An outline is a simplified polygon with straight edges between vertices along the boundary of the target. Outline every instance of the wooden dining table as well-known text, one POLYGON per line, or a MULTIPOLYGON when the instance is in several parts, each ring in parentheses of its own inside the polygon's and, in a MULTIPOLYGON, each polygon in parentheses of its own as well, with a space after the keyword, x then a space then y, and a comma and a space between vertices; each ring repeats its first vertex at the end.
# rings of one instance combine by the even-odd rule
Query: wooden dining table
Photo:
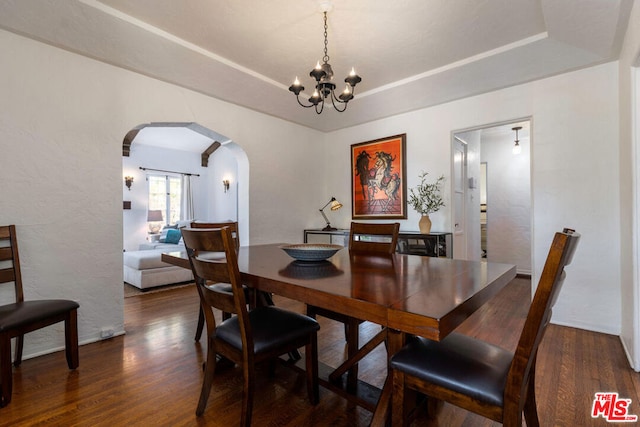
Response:
MULTIPOLYGON (((412 334, 435 340, 441 340, 468 318, 471 314, 493 297, 516 276, 515 265, 487 262, 481 262, 400 254, 387 255, 351 254, 345 247, 327 260, 320 262, 305 262, 294 260, 281 249, 282 244, 267 244, 240 247, 238 255, 238 264, 243 282, 250 287, 382 325, 387 328, 387 352, 389 357, 401 348, 406 334, 412 334)), ((390 409, 391 391, 390 379, 388 375, 375 407, 372 425, 384 425, 390 409)), ((189 268, 189 262, 185 252, 171 252, 161 255, 164 262, 189 268)))

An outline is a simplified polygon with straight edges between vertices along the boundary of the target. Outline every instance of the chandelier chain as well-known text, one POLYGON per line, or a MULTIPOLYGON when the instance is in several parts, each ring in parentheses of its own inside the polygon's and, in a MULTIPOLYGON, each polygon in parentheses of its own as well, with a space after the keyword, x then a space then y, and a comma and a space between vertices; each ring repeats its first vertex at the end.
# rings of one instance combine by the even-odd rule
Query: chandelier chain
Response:
POLYGON ((327 16, 327 12, 324 12, 324 52, 323 61, 325 64, 328 63, 329 59, 328 52, 328 33, 327 16))
POLYGON ((322 59, 323 63, 321 66, 319 60, 317 65, 309 74, 315 81, 315 85, 313 95, 308 98, 309 104, 303 103, 300 98, 300 94, 305 88, 297 78, 289 88, 289 91, 295 95, 299 105, 305 108, 314 108, 317 114, 321 114, 324 110, 325 100, 329 101, 336 111, 341 112, 345 111, 349 101, 353 99, 355 86, 363 79, 356 74, 353 68, 351 72, 344 80, 346 84, 345 90, 339 95, 335 93, 336 85, 333 81, 333 70, 329 63, 328 46, 328 22, 327 11, 323 11, 324 31, 324 55, 322 59))

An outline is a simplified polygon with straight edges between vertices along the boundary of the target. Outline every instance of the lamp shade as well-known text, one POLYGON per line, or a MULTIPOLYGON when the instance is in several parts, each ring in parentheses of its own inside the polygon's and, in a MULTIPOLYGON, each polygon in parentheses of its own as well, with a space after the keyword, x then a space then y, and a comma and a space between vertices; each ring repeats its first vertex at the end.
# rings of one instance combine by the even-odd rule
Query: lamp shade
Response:
POLYGON ((148 212, 148 216, 147 221, 150 222, 163 221, 163 217, 162 212, 161 210, 149 210, 148 212))
POLYGON ((323 227, 323 231, 329 231, 336 230, 336 228, 332 227, 324 211, 325 208, 330 205, 330 209, 331 211, 335 211, 341 208, 342 204, 341 203, 337 201, 335 197, 333 197, 320 209, 319 210, 324 219, 327 225, 324 229, 323 227))

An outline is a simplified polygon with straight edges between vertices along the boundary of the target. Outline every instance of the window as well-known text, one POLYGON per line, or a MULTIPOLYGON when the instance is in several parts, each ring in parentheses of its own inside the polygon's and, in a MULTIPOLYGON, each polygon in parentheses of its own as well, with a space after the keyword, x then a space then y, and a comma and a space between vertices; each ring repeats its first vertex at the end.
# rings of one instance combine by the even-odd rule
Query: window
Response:
POLYGON ((162 210, 165 224, 176 224, 180 218, 182 190, 182 177, 166 175, 153 175, 151 174, 147 176, 149 192, 149 210, 162 210))

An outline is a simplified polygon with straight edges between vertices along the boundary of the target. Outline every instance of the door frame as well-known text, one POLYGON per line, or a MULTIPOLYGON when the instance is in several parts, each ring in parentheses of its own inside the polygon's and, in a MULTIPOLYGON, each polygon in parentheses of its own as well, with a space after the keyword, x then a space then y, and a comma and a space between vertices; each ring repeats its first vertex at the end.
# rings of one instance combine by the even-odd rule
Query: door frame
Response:
MULTIPOLYGON (((530 131, 529 136, 529 162, 530 168, 529 173, 530 177, 530 230, 531 234, 530 249, 531 275, 532 279, 534 279, 536 269, 535 264, 534 250, 535 246, 534 211, 534 199, 533 195, 534 183, 533 165, 534 141, 533 131, 534 125, 534 121, 532 116, 525 116, 517 118, 501 121, 493 122, 476 126, 451 131, 451 144, 450 148, 451 152, 451 176, 453 177, 455 165, 455 160, 454 156, 456 139, 467 143, 457 135, 461 134, 496 127, 509 125, 525 121, 529 122, 530 131)), ((463 215, 465 223, 464 228, 466 234, 469 230, 468 217, 466 214, 467 209, 465 205, 463 215)), ((450 216, 451 224, 455 224, 456 220, 455 204, 453 202, 450 216)), ((469 163, 466 159, 465 164, 464 179, 467 180, 469 175, 468 173, 469 163)), ((455 195, 454 183, 452 181, 450 192, 452 202, 455 195)), ((464 250, 465 255, 468 253, 468 246, 467 237, 465 236, 464 240, 467 245, 464 250)), ((467 185, 462 185, 465 189, 465 204, 467 196, 466 191, 467 185)), ((460 253, 454 244, 454 249, 455 253, 460 253)), ((534 290, 532 286, 532 295, 534 290)))

